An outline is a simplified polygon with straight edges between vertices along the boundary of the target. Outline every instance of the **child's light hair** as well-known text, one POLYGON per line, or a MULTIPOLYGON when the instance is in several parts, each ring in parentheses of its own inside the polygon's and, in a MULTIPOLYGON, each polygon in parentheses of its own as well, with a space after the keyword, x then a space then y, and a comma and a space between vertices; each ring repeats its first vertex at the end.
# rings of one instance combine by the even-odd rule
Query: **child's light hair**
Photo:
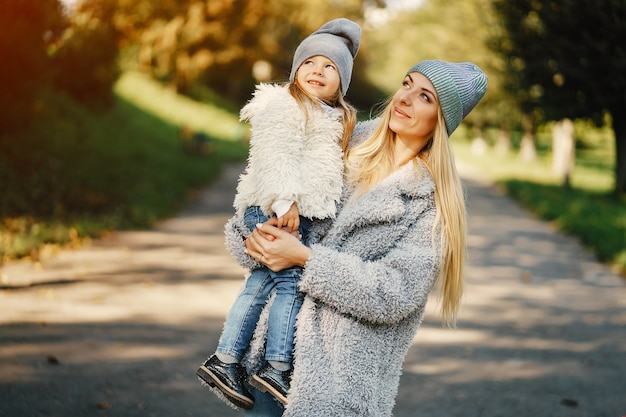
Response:
MULTIPOLYGON (((344 127, 341 146, 344 153, 344 160, 349 139, 351 138, 356 123, 357 117, 356 109, 345 101, 341 93, 341 88, 339 87, 332 98, 328 100, 322 100, 327 104, 333 107, 343 110, 343 121, 344 127)), ((319 99, 306 92, 299 84, 297 80, 289 84, 289 92, 294 98, 305 115, 307 122, 309 117, 309 111, 312 106, 320 107, 319 99)))

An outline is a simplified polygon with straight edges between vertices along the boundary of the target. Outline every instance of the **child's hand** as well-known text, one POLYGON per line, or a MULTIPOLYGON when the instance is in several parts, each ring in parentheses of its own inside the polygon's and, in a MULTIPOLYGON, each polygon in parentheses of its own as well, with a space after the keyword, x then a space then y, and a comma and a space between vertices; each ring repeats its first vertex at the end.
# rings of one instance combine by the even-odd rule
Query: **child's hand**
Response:
POLYGON ((296 203, 293 203, 290 208, 289 211, 282 216, 277 219, 277 227, 280 229, 284 227, 288 228, 290 232, 291 231, 297 231, 299 227, 300 223, 299 214, 296 203))

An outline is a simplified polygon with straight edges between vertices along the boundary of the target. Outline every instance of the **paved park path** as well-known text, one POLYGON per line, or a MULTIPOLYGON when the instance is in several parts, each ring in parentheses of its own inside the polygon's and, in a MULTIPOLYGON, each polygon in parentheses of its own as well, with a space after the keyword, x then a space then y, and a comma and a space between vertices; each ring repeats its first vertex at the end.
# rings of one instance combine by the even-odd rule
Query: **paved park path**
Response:
MULTIPOLYGON (((199 385, 193 373, 201 361, 214 350, 223 321, 241 283, 243 271, 232 261, 223 244, 223 226, 230 214, 236 179, 243 166, 226 166, 220 179, 201 194, 194 206, 150 231, 121 232, 77 250, 59 252, 39 264, 12 262, 0 268, 0 417, 201 417, 243 416, 225 405, 199 385)), ((623 280, 598 263, 573 239, 555 232, 551 226, 531 217, 465 167, 462 171, 468 190, 470 229, 466 297, 457 330, 442 329, 436 317, 433 303, 407 357, 394 416, 398 417, 620 417, 626 414, 626 290, 623 280)))

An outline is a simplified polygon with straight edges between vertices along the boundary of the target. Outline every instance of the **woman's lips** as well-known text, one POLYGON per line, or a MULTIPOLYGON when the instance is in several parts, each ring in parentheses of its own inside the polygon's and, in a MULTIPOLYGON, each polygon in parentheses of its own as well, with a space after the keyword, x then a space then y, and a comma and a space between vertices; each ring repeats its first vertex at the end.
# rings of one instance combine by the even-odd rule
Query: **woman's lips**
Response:
POLYGON ((400 117, 405 118, 410 118, 410 116, 406 113, 400 109, 396 107, 394 109, 394 114, 395 114, 400 117))

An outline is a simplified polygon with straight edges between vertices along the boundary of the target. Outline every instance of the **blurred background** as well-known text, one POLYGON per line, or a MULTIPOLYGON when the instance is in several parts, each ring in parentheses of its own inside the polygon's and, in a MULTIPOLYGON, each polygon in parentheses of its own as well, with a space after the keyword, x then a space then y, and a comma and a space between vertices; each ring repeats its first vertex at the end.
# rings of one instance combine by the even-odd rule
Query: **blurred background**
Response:
POLYGON ((603 261, 625 274, 626 257, 626 2, 622 0, 465 0, 461 2, 433 0, 0 0, 0 263, 26 257, 36 261, 65 246, 75 246, 113 230, 148 227, 178 211, 218 174, 222 163, 246 160, 248 127, 238 122, 238 112, 258 82, 283 82, 288 78, 293 52, 301 40, 329 19, 346 16, 363 26, 362 41, 347 99, 358 108, 361 120, 373 116, 379 103, 399 86, 407 69, 422 58, 474 62, 490 76, 487 96, 451 138, 459 162, 478 169, 528 209, 578 238, 603 261))

